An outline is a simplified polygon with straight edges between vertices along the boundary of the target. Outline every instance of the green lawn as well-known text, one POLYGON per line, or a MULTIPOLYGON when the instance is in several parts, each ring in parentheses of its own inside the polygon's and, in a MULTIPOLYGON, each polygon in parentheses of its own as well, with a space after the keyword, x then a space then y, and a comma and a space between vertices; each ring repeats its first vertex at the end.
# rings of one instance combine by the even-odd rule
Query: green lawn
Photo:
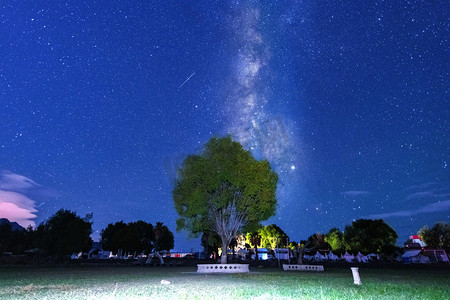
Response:
POLYGON ((155 299, 246 299, 250 298, 265 299, 450 299, 450 267, 438 267, 440 268, 407 266, 401 269, 360 267, 362 286, 354 286, 350 267, 325 268, 325 272, 316 273, 310 272, 287 272, 274 268, 252 268, 249 274, 196 274, 196 267, 156 267, 128 266, 78 266, 56 267, 17 266, 9 267, 1 266, 0 271, 0 299, 155 299), (170 281, 170 284, 161 284, 162 280, 170 281))

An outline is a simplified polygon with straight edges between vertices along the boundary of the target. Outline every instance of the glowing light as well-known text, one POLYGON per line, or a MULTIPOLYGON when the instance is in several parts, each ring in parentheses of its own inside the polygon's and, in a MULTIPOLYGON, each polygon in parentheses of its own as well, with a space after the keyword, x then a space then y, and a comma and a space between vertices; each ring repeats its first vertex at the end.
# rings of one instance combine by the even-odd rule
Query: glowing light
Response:
POLYGON ((291 165, 291 170, 295 170, 295 165, 291 165))

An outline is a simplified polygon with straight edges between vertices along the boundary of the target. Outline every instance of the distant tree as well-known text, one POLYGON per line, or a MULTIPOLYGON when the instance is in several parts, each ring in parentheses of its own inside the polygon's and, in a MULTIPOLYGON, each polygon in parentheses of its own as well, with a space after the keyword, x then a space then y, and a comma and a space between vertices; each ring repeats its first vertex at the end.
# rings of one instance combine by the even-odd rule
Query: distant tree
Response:
POLYGON ((324 235, 319 232, 308 237, 307 241, 305 243, 305 248, 311 249, 314 250, 330 250, 331 248, 329 244, 325 241, 325 239, 324 235))
POLYGON ((101 232, 101 241, 104 249, 107 249, 117 253, 121 249, 125 252, 150 253, 153 249, 160 250, 166 249, 168 250, 173 248, 173 235, 166 226, 159 222, 155 227, 151 224, 140 220, 135 222, 125 223, 122 221, 110 224, 101 232))
POLYGON ((426 244, 428 246, 432 248, 441 249, 445 249, 446 251, 450 251, 450 224, 443 222, 439 222, 434 224, 434 225, 431 229, 425 225, 419 230, 418 234, 426 244))
MULTIPOLYGON (((101 241, 103 249, 112 251, 116 252, 120 249, 125 249, 128 247, 127 243, 128 225, 122 221, 113 224, 109 224, 106 228, 101 231, 101 241)), ((129 251, 134 251, 134 249, 132 250, 129 251)))
POLYGON ((241 230, 252 231, 256 229, 260 221, 267 219, 275 213, 276 203, 275 195, 278 177, 272 170, 268 162, 255 160, 249 152, 244 150, 240 144, 232 141, 231 137, 224 138, 212 138, 205 146, 203 153, 199 155, 190 155, 184 161, 177 178, 173 192, 175 207, 180 217, 177 221, 177 230, 186 229, 196 236, 206 231, 214 231, 221 237, 222 251, 221 263, 227 263, 227 249, 231 241, 241 230))
POLYGON ((11 224, 8 222, 3 222, 5 223, 0 223, 0 254, 1 256, 4 252, 8 252, 12 251, 12 235, 13 233, 11 224))
POLYGON ((29 230, 25 230, 25 229, 15 222, 11 222, 5 218, 0 218, 0 256, 5 252, 10 252, 16 254, 22 254, 26 250, 32 247, 32 238, 29 230))
POLYGON ((155 250, 158 251, 165 250, 169 250, 174 248, 174 237, 173 233, 169 230, 167 226, 163 225, 163 223, 159 222, 157 222, 154 230, 155 242, 155 250))
POLYGON ((376 220, 366 219, 360 219, 353 221, 351 226, 347 225, 344 232, 344 243, 346 248, 353 251, 370 252, 382 252, 382 249, 390 245, 394 247, 398 237, 397 233, 381 219, 376 220))
POLYGON ((221 246, 221 240, 217 233, 209 231, 205 231, 202 235, 201 240, 201 244, 203 247, 208 257, 212 255, 216 255, 219 253, 218 250, 221 246))
POLYGON ((40 224, 37 229, 39 240, 38 242, 41 249, 47 254, 61 257, 69 255, 75 252, 88 251, 92 244, 92 240, 89 235, 92 233, 92 214, 87 214, 85 218, 79 217, 76 213, 69 210, 61 209, 53 215, 46 221, 40 224))
POLYGON ((340 250, 344 248, 344 234, 337 228, 331 228, 328 233, 324 235, 324 239, 330 246, 332 250, 340 250))

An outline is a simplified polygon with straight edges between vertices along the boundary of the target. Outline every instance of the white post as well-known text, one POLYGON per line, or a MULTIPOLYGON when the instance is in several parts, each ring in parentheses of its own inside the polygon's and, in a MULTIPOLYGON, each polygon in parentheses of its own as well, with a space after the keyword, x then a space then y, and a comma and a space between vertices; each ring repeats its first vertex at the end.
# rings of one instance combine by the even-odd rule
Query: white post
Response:
POLYGON ((354 284, 358 285, 362 285, 359 274, 358 269, 360 268, 355 267, 351 267, 352 273, 353 274, 354 284))

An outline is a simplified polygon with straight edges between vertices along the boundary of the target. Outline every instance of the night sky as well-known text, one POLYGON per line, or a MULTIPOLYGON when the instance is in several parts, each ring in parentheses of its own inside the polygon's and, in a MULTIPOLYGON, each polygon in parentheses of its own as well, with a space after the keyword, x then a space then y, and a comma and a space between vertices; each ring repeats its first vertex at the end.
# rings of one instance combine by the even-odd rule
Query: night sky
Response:
MULTIPOLYGON (((294 240, 304 239, 316 232, 326 233, 332 226, 341 228, 358 218, 383 218, 399 235, 398 243, 402 243, 425 224, 431 226, 438 221, 450 222, 449 61, 449 1, 161 1, 16 1, 0 3, 0 215, 25 226, 38 224, 62 208, 73 210, 80 216, 93 212, 94 241, 99 239, 99 230, 116 221, 163 222, 175 233, 177 217, 171 195, 177 168, 187 154, 198 153, 211 137, 230 134, 258 159, 267 159, 279 176, 277 214, 264 224, 276 223, 294 240)), ((185 240, 185 233, 176 234, 175 247, 201 247, 198 240, 185 240)))

